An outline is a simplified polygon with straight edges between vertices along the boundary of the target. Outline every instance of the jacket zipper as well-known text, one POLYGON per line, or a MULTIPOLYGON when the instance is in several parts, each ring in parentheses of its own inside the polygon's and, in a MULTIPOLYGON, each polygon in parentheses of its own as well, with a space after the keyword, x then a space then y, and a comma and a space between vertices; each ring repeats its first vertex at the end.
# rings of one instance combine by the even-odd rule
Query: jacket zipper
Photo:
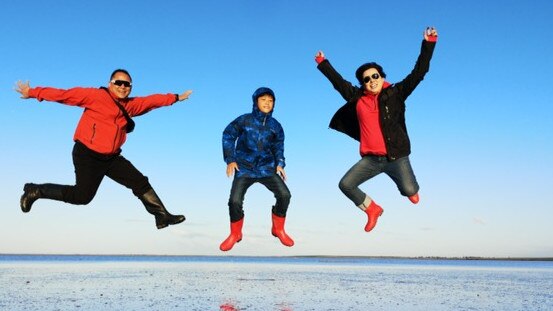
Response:
POLYGON ((92 129, 92 134, 90 140, 90 141, 92 144, 95 137, 96 123, 94 123, 92 129))
POLYGON ((387 124, 386 121, 387 119, 389 124, 390 117, 391 118, 389 110, 388 105, 385 105, 385 114, 384 121, 382 125, 383 128, 382 131, 384 135, 385 141, 385 146, 387 154, 388 159, 393 161, 394 159, 395 161, 395 157, 389 154, 389 149, 390 151, 389 144, 391 140, 387 131, 384 131, 385 124, 387 124))
POLYGON ((114 139, 112 145, 112 152, 115 152, 115 146, 118 139, 118 137, 120 134, 120 128, 118 124, 117 123, 117 119, 121 113, 122 116, 122 113, 119 108, 118 110, 119 110, 114 120, 114 124, 116 127, 116 134, 114 137, 114 139))
MULTIPOLYGON (((261 137, 262 131, 260 131, 259 134, 257 144, 259 154, 261 154, 263 150, 263 146, 261 137)), ((263 119, 262 126, 265 127, 266 123, 267 115, 266 113, 263 119)), ((257 170, 259 163, 259 159, 256 158, 254 166, 257 170)))

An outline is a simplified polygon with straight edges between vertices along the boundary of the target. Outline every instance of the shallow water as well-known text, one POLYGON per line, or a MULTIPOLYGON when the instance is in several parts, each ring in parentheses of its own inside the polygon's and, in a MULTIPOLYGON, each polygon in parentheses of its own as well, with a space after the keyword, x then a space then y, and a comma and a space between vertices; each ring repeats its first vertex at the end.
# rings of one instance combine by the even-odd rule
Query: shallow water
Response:
POLYGON ((553 310, 553 262, 379 259, 325 258, 188 257, 122 256, 0 256, 0 310, 284 310, 486 310, 553 310))

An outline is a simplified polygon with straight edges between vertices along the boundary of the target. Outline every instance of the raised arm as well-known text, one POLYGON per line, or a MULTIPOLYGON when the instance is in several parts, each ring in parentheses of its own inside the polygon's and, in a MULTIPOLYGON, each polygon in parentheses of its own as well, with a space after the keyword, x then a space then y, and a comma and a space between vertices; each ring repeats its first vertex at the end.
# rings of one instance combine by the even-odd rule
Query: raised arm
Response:
POLYGON ((424 78, 430 67, 430 63, 437 40, 438 36, 437 30, 433 27, 427 27, 423 33, 423 39, 419 56, 413 69, 410 74, 405 77, 402 81, 396 84, 397 88, 400 90, 401 94, 404 98, 407 98, 424 78))
POLYGON ((352 98, 359 92, 359 88, 354 86, 348 81, 343 78, 332 66, 329 61, 325 57, 323 51, 318 51, 315 57, 315 61, 318 63, 317 67, 325 76, 330 81, 333 86, 340 94, 347 102, 352 98))

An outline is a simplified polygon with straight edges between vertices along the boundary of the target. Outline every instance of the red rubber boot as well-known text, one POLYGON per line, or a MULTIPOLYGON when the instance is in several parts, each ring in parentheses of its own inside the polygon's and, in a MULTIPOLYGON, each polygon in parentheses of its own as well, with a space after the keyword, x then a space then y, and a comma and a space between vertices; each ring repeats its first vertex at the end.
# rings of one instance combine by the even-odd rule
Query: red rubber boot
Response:
POLYGON ((368 221, 365 227, 365 232, 370 232, 376 225, 379 216, 380 217, 383 213, 383 209, 373 201, 371 201, 370 205, 366 208, 365 212, 368 216, 368 221))
POLYGON ((244 218, 243 218, 238 221, 234 222, 231 222, 230 227, 231 231, 229 236, 221 243, 220 248, 221 251, 227 251, 231 249, 232 249, 235 244, 236 243, 240 242, 242 238, 242 230, 244 218))
POLYGON ((280 217, 276 215, 273 212, 272 217, 272 229, 271 231, 273 236, 277 237, 281 242, 283 245, 288 246, 290 247, 294 245, 294 241, 288 236, 284 230, 285 218, 286 217, 280 217))
POLYGON ((408 197, 410 201, 414 204, 417 204, 419 201, 419 197, 418 193, 417 193, 413 195, 408 197))

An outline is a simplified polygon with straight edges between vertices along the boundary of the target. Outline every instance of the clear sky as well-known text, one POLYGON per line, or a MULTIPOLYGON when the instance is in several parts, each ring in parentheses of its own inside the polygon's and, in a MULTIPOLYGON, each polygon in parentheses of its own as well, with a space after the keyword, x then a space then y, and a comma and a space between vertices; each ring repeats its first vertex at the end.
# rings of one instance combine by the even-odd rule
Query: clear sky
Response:
POLYGON ((1 168, 0 191, 0 253, 238 255, 511 256, 553 257, 553 201, 550 195, 553 173, 553 77, 553 1, 546 1, 328 1, 101 1, 5 1, 0 4, 0 100, 3 108, 0 117, 1 168), (19 202, 24 182, 74 184, 74 170, 71 157, 73 131, 83 110, 55 103, 20 99, 14 88, 16 80, 29 80, 32 86, 74 87, 79 86, 104 87, 115 68, 129 69, 134 83, 132 96, 193 90, 190 100, 136 118, 136 130, 129 136, 122 153, 146 175, 170 211, 186 215, 185 223, 157 231, 154 220, 131 191, 106 178, 92 203, 82 207, 49 200, 38 200, 29 214, 21 213, 19 202), (319 48, 345 78, 353 82, 355 69, 364 62, 375 61, 383 66, 390 82, 400 81, 411 71, 419 52, 423 29, 430 25, 438 28, 439 38, 428 75, 407 101, 406 119, 413 147, 411 161, 421 188, 421 203, 413 206, 384 174, 361 185, 386 211, 371 234, 363 231, 367 217, 342 194, 336 185, 345 172, 359 159, 357 142, 327 127, 331 117, 344 101, 316 68, 314 57, 319 48), (228 198, 231 184, 222 158, 221 135, 226 125, 239 115, 252 111, 251 93, 259 86, 269 86, 276 92, 275 116, 285 129, 288 184, 292 194, 286 228, 297 244, 289 249, 270 235, 270 211, 275 198, 262 185, 255 185, 246 193, 244 239, 227 254, 217 248, 229 233, 228 198))

